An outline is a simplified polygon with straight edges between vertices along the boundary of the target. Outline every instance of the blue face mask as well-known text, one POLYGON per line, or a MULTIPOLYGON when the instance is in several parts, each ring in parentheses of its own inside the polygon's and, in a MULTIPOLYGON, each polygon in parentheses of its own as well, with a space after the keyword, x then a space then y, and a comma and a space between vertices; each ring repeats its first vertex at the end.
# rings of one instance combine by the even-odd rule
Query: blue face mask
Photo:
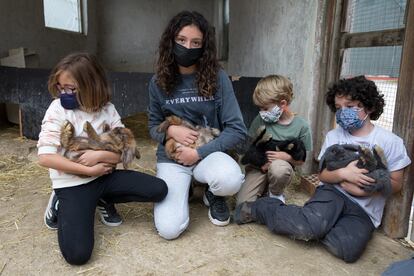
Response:
POLYGON ((346 108, 342 108, 337 110, 336 113, 336 123, 340 125, 343 129, 349 132, 352 132, 359 129, 363 126, 368 114, 366 115, 364 119, 360 119, 358 115, 359 111, 363 110, 361 109, 363 108, 352 107, 348 107, 346 108))
POLYGON ((75 109, 79 107, 79 104, 77 100, 76 93, 70 94, 69 94, 64 93, 60 94, 60 102, 63 108, 73 110, 71 109, 75 109))

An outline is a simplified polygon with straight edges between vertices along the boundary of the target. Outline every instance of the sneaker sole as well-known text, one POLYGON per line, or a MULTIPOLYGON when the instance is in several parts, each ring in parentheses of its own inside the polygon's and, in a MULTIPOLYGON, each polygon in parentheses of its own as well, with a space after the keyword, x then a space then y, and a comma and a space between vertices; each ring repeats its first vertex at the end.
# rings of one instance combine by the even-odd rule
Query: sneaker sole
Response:
POLYGON ((99 212, 99 216, 101 223, 107 226, 114 227, 121 225, 123 221, 121 220, 120 222, 114 223, 109 222, 105 221, 105 220, 103 216, 99 211, 98 214, 99 212))
POLYGON ((203 203, 206 205, 204 206, 210 207, 209 203, 205 194, 203 196, 203 203))
MULTIPOLYGON (((53 230, 57 230, 57 226, 56 228, 52 227, 49 226, 46 222, 47 213, 51 207, 53 199, 53 196, 51 195, 48 202, 44 215, 44 223, 47 228, 53 230)), ((52 191, 52 195, 53 194, 56 192, 52 191)))
POLYGON ((221 221, 213 218, 211 215, 210 209, 208 212, 208 216, 211 222, 212 223, 217 226, 225 226, 229 224, 230 222, 230 217, 225 221, 221 221))
MULTIPOLYGON (((210 222, 217 226, 225 226, 229 224, 230 222, 230 217, 225 221, 221 221, 213 218, 211 215, 210 209, 209 208, 208 215, 210 222)), ((204 206, 210 207, 209 203, 205 195, 205 193, 203 197, 203 203, 206 205, 204 206)))

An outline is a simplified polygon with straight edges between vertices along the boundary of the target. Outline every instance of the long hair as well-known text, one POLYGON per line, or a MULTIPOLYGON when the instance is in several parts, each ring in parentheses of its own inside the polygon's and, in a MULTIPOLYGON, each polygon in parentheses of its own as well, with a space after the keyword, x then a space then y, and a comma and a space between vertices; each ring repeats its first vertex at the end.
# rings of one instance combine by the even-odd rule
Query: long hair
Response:
POLYGON ((202 47, 204 50, 202 56, 196 64, 197 68, 196 73, 196 84, 200 95, 205 96, 212 96, 216 91, 218 86, 217 81, 217 75, 220 67, 216 55, 216 45, 214 29, 200 13, 196 12, 182 11, 172 18, 168 24, 161 37, 158 50, 159 54, 156 66, 157 80, 157 85, 169 95, 172 91, 179 81, 179 73, 178 66, 174 58, 173 49, 176 37, 184 26, 193 25, 197 26, 203 35, 203 40, 202 47))
POLYGON ((84 110, 88 112, 94 112, 98 111, 110 101, 110 97, 111 95, 105 71, 98 61, 96 57, 87 53, 72 53, 60 60, 56 66, 52 70, 49 76, 48 85, 48 90, 53 97, 58 97, 60 92, 57 88, 58 78, 64 71, 70 73, 76 84, 77 93, 76 94, 79 103, 84 110))

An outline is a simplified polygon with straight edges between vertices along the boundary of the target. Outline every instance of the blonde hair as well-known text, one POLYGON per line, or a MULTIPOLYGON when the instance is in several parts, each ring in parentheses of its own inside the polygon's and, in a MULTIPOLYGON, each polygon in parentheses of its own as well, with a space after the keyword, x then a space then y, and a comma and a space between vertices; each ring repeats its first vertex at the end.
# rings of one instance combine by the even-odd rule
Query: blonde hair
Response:
POLYGON ((287 104, 289 105, 293 98, 293 85, 291 81, 287 78, 283 76, 277 75, 268 75, 260 80, 257 85, 254 91, 253 96, 253 100, 254 104, 260 107, 265 106, 269 104, 279 104, 282 100, 286 100, 287 104))
POLYGON ((77 89, 76 95, 79 103, 84 110, 88 112, 94 112, 98 111, 110 101, 110 97, 111 95, 105 71, 98 61, 96 57, 87 53, 73 53, 63 58, 53 69, 50 74, 48 82, 48 90, 53 97, 58 97, 60 93, 55 85, 57 85, 59 76, 64 72, 70 73, 76 83, 77 89))

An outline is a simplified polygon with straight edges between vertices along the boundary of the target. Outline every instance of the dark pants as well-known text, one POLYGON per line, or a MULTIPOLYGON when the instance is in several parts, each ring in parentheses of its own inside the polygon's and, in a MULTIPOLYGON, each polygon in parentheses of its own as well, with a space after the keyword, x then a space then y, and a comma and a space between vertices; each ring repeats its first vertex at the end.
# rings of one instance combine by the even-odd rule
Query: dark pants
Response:
POLYGON ((392 263, 381 275, 382 276, 396 276, 409 275, 413 275, 414 271, 414 257, 409 258, 411 259, 396 262, 392 263))
POLYGON ((54 189, 59 201, 58 216, 58 241, 62 254, 68 263, 79 265, 86 263, 90 259, 94 244, 94 222, 95 210, 99 197, 110 203, 117 203, 134 201, 145 202, 158 202, 164 199, 167 193, 168 189, 164 181, 153 176, 134 171, 122 170, 117 170, 110 174, 98 178, 86 184, 73 187, 54 189))
POLYGON ((273 232, 279 234, 286 235, 294 239, 309 240, 319 240, 324 244, 328 251, 337 257, 342 259, 346 262, 355 262, 362 254, 375 228, 369 217, 361 207, 352 201, 331 185, 325 185, 318 187, 313 197, 302 207, 291 205, 286 205, 278 199, 268 197, 259 199, 252 204, 252 215, 259 222, 266 225, 273 232))

